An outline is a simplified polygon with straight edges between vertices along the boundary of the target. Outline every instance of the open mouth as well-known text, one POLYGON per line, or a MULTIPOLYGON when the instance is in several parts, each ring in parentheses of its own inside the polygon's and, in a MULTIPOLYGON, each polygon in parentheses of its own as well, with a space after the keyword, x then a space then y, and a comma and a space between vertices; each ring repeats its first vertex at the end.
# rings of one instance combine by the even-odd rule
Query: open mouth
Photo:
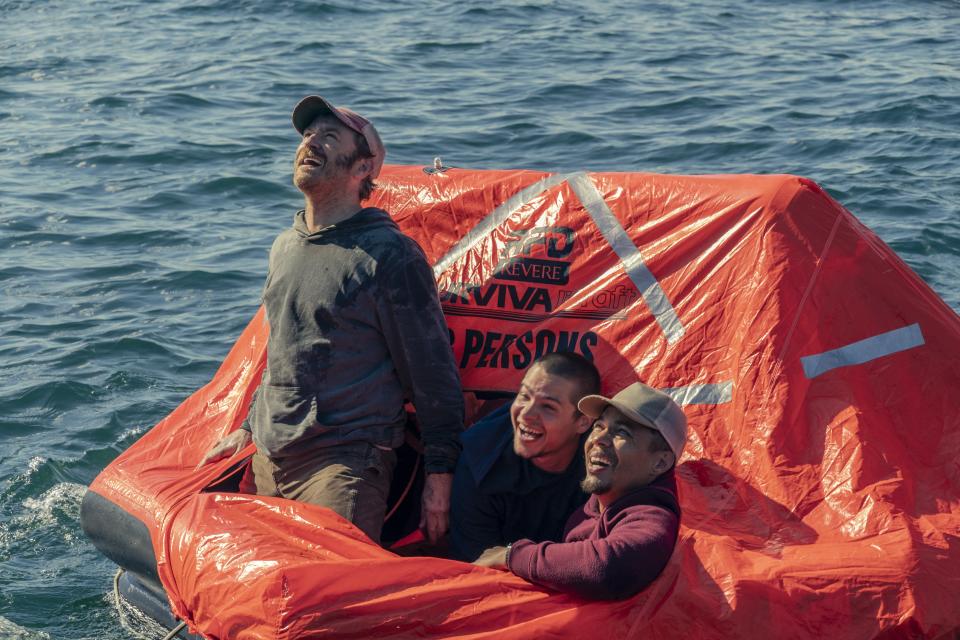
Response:
POLYGON ((319 167, 323 166, 325 162, 323 158, 316 157, 312 156, 307 156, 300 160, 300 166, 319 167))
POLYGON ((594 475, 615 467, 615 462, 613 458, 602 453, 593 452, 587 458, 587 472, 594 475))
POLYGON ((530 442, 535 441, 542 437, 544 433, 536 431, 530 429, 522 426, 518 426, 517 430, 521 441, 526 442, 530 442))

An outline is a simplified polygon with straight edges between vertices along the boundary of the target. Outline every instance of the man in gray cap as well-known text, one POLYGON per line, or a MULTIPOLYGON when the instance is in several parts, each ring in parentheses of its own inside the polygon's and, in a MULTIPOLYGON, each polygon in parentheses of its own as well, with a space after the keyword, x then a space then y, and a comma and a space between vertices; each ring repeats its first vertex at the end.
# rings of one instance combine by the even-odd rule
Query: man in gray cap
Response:
POLYGON ((379 541, 395 459, 394 449, 404 441, 405 401, 414 402, 423 440, 426 477, 421 526, 433 542, 447 530, 452 475, 460 450, 459 436, 463 426, 463 397, 432 270, 418 244, 403 234, 384 210, 360 205, 371 193, 385 157, 384 146, 372 123, 351 110, 334 106, 319 96, 307 96, 292 111, 293 126, 303 136, 295 155, 293 182, 305 196, 305 206, 272 245, 263 299, 270 328, 266 371, 244 426, 216 443, 201 464, 236 454, 252 440, 257 449, 241 488, 263 495, 278 496, 327 506, 354 523, 374 541, 379 541))
POLYGON ((562 542, 520 540, 507 546, 488 549, 475 563, 483 566, 508 570, 532 583, 594 599, 618 599, 635 595, 656 578, 667 564, 677 540, 680 517, 674 469, 686 442, 687 424, 682 409, 667 395, 638 381, 610 398, 597 395, 585 396, 578 404, 579 411, 595 420, 585 444, 586 474, 580 486, 592 496, 567 522, 562 542))

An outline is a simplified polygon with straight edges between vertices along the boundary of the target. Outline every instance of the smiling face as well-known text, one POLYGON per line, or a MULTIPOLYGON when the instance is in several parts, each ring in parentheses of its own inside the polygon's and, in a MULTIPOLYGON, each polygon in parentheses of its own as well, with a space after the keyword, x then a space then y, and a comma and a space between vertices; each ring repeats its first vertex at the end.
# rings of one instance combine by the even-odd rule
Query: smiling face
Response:
POLYGON ((303 130, 303 137, 295 155, 293 182, 304 194, 332 188, 348 188, 354 179, 362 180, 363 176, 358 165, 367 159, 357 158, 357 147, 354 132, 332 115, 320 115, 303 130))
POLYGON ((566 469, 578 451, 580 435, 589 428, 590 420, 576 409, 580 388, 575 380, 547 373, 541 365, 535 364, 527 372, 521 384, 519 392, 510 409, 510 414, 514 432, 513 447, 517 455, 530 461, 539 468, 550 473, 560 473, 566 469))
POLYGON ((585 492, 597 494, 602 509, 627 493, 650 483, 673 466, 675 458, 673 453, 657 431, 634 422, 613 406, 607 406, 599 417, 594 421, 584 448, 586 463, 586 477, 580 485, 585 492))

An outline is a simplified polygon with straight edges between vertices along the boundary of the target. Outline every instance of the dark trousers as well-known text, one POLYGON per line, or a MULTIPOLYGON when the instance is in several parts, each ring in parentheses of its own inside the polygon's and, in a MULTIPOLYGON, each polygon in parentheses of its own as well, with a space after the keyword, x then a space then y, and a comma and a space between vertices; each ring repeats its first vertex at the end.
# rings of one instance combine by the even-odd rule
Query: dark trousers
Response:
POLYGON ((258 452, 254 454, 241 483, 241 491, 266 496, 281 497, 327 507, 353 523, 374 541, 378 543, 386 511, 391 480, 396 462, 396 453, 391 450, 384 450, 367 443, 348 443, 315 450, 301 456, 286 457, 274 460, 258 452))

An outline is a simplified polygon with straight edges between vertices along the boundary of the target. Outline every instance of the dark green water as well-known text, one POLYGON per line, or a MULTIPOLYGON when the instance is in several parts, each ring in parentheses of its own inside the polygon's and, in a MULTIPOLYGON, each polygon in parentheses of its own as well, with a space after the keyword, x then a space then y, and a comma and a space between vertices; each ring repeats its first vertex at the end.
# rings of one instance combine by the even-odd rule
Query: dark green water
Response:
POLYGON ((210 377, 257 305, 270 242, 301 202, 289 176, 296 139, 288 112, 305 93, 320 93, 374 118, 388 146, 390 163, 425 164, 440 154, 448 164, 465 167, 648 171, 671 173, 795 173, 813 178, 890 244, 955 310, 960 308, 960 10, 958 2, 794 2, 784 6, 755 2, 486 2, 482 3, 222 1, 88 2, 0 0, 0 573, 0 638, 99 638, 158 637, 156 630, 117 616, 109 592, 113 566, 82 536, 77 515, 84 487, 114 457, 210 377))

